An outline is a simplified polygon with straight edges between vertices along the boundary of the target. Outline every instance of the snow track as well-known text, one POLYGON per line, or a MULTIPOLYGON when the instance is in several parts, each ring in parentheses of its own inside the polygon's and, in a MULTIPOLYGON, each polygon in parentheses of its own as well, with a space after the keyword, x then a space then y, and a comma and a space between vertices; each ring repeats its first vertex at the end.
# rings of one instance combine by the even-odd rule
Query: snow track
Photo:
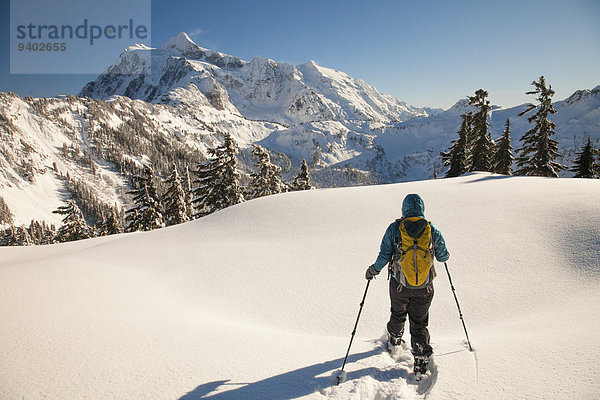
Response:
MULTIPOLYGON (((408 347, 404 345, 402 349, 390 354, 386 349, 379 346, 377 354, 357 361, 348 365, 346 380, 339 385, 333 385, 328 388, 322 389, 318 392, 326 398, 345 399, 427 399, 438 378, 438 366, 435 356, 430 359, 427 373, 422 378, 419 382, 415 381, 413 370, 413 357, 408 347)), ((444 351, 433 342, 434 350, 439 351, 444 351)), ((447 356, 456 352, 450 351, 440 356, 447 356)), ((467 371, 470 365, 465 365, 467 371)), ((470 361, 465 359, 466 364, 470 361)), ((462 352, 467 350, 458 350, 462 352)))

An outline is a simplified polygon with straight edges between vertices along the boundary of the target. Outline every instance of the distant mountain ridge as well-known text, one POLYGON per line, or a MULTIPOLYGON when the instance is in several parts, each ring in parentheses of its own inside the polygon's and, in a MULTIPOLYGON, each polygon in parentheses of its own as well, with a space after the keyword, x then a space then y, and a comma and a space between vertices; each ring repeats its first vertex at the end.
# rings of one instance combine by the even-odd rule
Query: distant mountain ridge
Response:
POLYGON ((171 104, 176 101, 191 104, 210 104, 214 107, 238 112, 248 119, 260 119, 288 125, 326 120, 399 122, 418 116, 428 116, 425 110, 411 106, 390 96, 381 94, 371 86, 342 72, 319 66, 313 61, 297 66, 258 57, 249 62, 227 55, 202 48, 193 42, 186 33, 181 33, 176 37, 169 40, 160 48, 131 47, 121 54, 115 64, 107 69, 97 80, 86 85, 80 92, 80 96, 103 100, 115 95, 121 95, 154 103, 171 104), (181 93, 182 89, 189 93, 181 93))
MULTIPOLYGON (((251 120, 268 121, 284 125, 287 129, 277 129, 260 143, 273 151, 285 154, 296 162, 303 158, 311 161, 315 168, 353 168, 370 175, 369 182, 392 182, 427 178, 443 169, 439 155, 456 136, 461 114, 471 109, 465 98, 447 110, 414 107, 392 97, 378 92, 375 88, 342 72, 320 66, 312 61, 296 66, 258 57, 249 62, 198 46, 183 32, 165 43, 160 49, 130 48, 94 82, 85 86, 79 95, 105 100, 116 94, 155 103, 211 106, 251 120)), ((580 104, 576 110, 568 111, 587 115, 585 122, 572 116, 566 120, 561 113, 552 117, 558 126, 558 137, 563 139, 564 161, 569 164, 584 139, 577 138, 567 145, 563 138, 586 134, 596 140, 600 139, 594 111, 598 106, 598 87, 591 90, 579 90, 564 102, 580 104)), ((493 138, 500 137, 506 118, 511 118, 513 129, 513 141, 517 142, 529 126, 525 119, 517 117, 523 106, 505 109, 494 105, 491 116, 493 138)), ((336 186, 335 178, 328 177, 321 184, 336 186)), ((567 109, 557 101, 556 107, 567 109)))
MULTIPOLYGON (((461 115, 472 108, 464 98, 447 110, 413 107, 339 71, 321 66, 312 61, 297 66, 257 57, 249 61, 200 47, 182 32, 157 49, 139 45, 129 47, 94 81, 84 86, 79 97, 47 98, 23 98, 11 93, 0 93, 0 193, 20 223, 28 223, 32 218, 59 223, 58 216, 51 212, 70 196, 65 177, 80 181, 103 203, 130 206, 128 173, 137 166, 152 163, 158 176, 164 178, 174 161, 180 170, 195 168, 197 162, 208 156, 208 149, 220 143, 224 132, 230 133, 242 149, 238 164, 245 180, 253 167, 252 144, 260 144, 270 152, 272 160, 281 166, 284 178, 288 180, 296 174, 303 158, 307 160, 314 182, 321 187, 351 186, 428 179, 444 173, 440 155, 457 136, 461 115)), ((565 100, 553 102, 558 112, 550 117, 555 123, 563 163, 570 166, 589 136, 596 147, 600 147, 600 85, 590 90, 578 90, 565 100)), ((525 117, 517 117, 526 105, 510 108, 493 107, 490 117, 492 138, 501 136, 506 119, 510 118, 514 149, 530 125, 525 117)))

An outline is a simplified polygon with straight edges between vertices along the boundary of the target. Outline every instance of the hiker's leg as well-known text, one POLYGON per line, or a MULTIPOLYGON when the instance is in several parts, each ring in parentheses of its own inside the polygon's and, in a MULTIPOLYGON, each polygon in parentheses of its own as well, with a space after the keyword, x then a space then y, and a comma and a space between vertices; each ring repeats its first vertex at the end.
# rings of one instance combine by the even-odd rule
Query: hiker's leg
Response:
POLYGON ((405 295, 408 289, 404 288, 391 276, 390 281, 389 291, 391 303, 391 312, 390 319, 387 325, 387 332, 400 337, 403 331, 407 315, 407 308, 410 300, 405 295), (398 288, 402 289, 399 293, 398 288))
POLYGON ((414 290, 411 296, 407 309, 410 323, 411 343, 413 350, 418 351, 421 345, 424 354, 428 356, 432 354, 432 349, 430 345, 430 336, 428 330, 429 309, 434 295, 433 285, 430 284, 427 288, 414 290))

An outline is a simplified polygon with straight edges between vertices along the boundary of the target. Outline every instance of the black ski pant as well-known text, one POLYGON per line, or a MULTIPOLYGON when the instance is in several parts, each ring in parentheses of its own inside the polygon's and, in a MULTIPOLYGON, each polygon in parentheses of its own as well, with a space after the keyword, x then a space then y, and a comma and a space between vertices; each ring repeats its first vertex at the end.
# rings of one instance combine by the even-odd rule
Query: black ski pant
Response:
POLYGON ((432 348, 429 343, 430 339, 428 328, 429 310, 434 294, 433 284, 431 282, 426 288, 418 289, 410 289, 401 285, 391 276, 390 281, 391 316, 387 326, 388 332, 395 335, 402 335, 406 319, 408 314, 410 328, 412 350, 417 352, 422 345, 423 353, 428 356, 433 353, 432 348))

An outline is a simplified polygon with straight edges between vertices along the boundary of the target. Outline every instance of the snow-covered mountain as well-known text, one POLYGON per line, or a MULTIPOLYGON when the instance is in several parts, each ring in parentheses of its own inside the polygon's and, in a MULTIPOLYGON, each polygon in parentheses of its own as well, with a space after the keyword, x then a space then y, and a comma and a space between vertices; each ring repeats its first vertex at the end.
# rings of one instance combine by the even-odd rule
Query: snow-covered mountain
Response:
POLYGON ((297 66, 257 57, 248 63, 235 57, 204 49, 193 42, 186 33, 181 33, 176 37, 169 40, 160 48, 154 49, 143 46, 132 46, 122 53, 115 64, 107 69, 96 81, 90 83, 83 88, 80 95, 100 99, 107 99, 114 95, 120 95, 155 103, 171 104, 179 101, 192 105, 209 103, 217 108, 238 112, 246 118, 265 120, 288 125, 327 120, 396 122, 427 114, 424 110, 413 107, 390 96, 380 94, 375 88, 342 72, 319 66, 313 61, 297 66))
MULTIPOLYGON (((469 110, 468 101, 462 100, 448 110, 420 109, 378 92, 375 88, 342 72, 320 66, 313 62, 297 66, 260 58, 247 61, 200 47, 183 32, 156 49, 138 45, 126 49, 112 66, 82 89, 80 97, 70 96, 58 99, 23 98, 11 93, 0 93, 0 194, 14 213, 18 224, 27 223, 33 218, 58 223, 58 215, 50 213, 71 195, 67 179, 83 182, 100 203, 128 206, 128 183, 122 167, 152 162, 164 178, 173 160, 181 168, 193 168, 221 139, 221 133, 229 132, 242 149, 239 165, 244 173, 250 173, 254 161, 249 146, 258 142, 270 151, 272 159, 280 165, 287 180, 297 173, 303 158, 307 160, 314 180, 321 187, 349 186, 426 179, 443 172, 440 154, 456 138, 461 114, 469 110)), ((596 147, 600 146, 600 86, 590 90, 580 90, 564 101, 555 102, 558 113, 552 116, 557 125, 557 136, 564 163, 570 166, 589 135, 596 147)), ((511 119, 513 147, 519 147, 518 140, 529 127, 525 117, 516 117, 524 105, 507 109, 495 107, 491 113, 492 137, 499 138, 507 118, 511 119)))
POLYGON ((11 93, 0 93, 0 194, 5 200, 13 214, 17 225, 29 223, 32 219, 58 223, 61 216, 51 213, 73 195, 73 184, 80 183, 95 201, 110 206, 116 204, 118 208, 130 206, 128 174, 151 162, 156 173, 165 179, 173 161, 181 171, 195 168, 197 163, 206 158, 208 148, 215 147, 221 139, 219 133, 235 130, 236 139, 241 146, 248 146, 282 127, 272 123, 252 121, 212 107, 187 108, 182 105, 159 105, 117 96, 107 102, 72 96, 64 98, 23 98, 11 93))
POLYGON ((192 222, 150 232, 125 234, 49 246, 0 248, 0 399, 205 399, 222 400, 245 399, 595 399, 599 398, 600 308, 600 180, 509 177, 486 174, 473 174, 453 179, 288 193, 249 201, 192 222), (393 360, 379 344, 389 316, 388 282, 383 274, 371 282, 346 368, 348 380, 334 387, 332 376, 341 366, 365 286, 364 271, 377 257, 381 238, 389 223, 399 216, 402 199, 408 193, 422 194, 428 216, 443 233, 451 255, 448 265, 475 353, 470 354, 444 266, 439 264, 429 325, 434 353, 430 375, 418 385, 412 376, 412 359, 407 349, 393 360))
MULTIPOLYGON (((250 62, 199 47, 185 33, 167 41, 160 49, 133 47, 124 52, 115 63, 95 81, 83 88, 81 95, 105 100, 116 94, 156 103, 208 104, 254 120, 270 121, 286 125, 287 129, 275 131, 261 143, 273 151, 285 154, 296 161, 305 157, 315 168, 326 168, 319 182, 327 186, 335 186, 340 174, 334 172, 350 168, 366 182, 390 182, 427 178, 442 169, 439 154, 456 136, 461 114, 470 108, 464 99, 448 110, 416 108, 389 96, 380 94, 375 88, 342 72, 320 66, 312 61, 296 66, 256 57, 250 62)), ((599 119, 600 97, 596 89, 579 91, 567 100, 555 104, 557 109, 566 111, 553 116, 566 163, 571 165, 574 155, 589 135, 597 145, 600 140, 599 119)), ((526 117, 517 117, 523 106, 506 109, 494 107, 491 120, 494 137, 500 137, 506 118, 511 118, 513 126, 513 139, 517 141, 528 128, 526 117)))
MULTIPOLYGON (((374 144, 385 151, 385 158, 398 170, 403 171, 404 179, 423 179, 431 176, 434 166, 439 173, 442 164, 439 152, 448 148, 451 141, 458 138, 457 132, 460 126, 462 114, 472 110, 467 99, 462 99, 448 110, 426 118, 416 118, 392 125, 383 126, 380 130, 375 132, 374 144)), ((561 154, 559 161, 568 166, 572 166, 577 154, 585 144, 589 136, 596 148, 600 147, 600 85, 591 90, 579 90, 567 99, 552 103, 558 112, 549 117, 556 125, 556 136, 561 154)), ((532 126, 527 121, 528 115, 518 117, 526 105, 508 108, 494 107, 490 113, 490 119, 492 138, 496 139, 501 136, 507 119, 510 119, 512 144, 515 149, 520 147, 520 139, 532 126)), ((573 176, 569 171, 564 171, 561 176, 573 176)), ((286 131, 278 131, 277 136, 286 131)))

